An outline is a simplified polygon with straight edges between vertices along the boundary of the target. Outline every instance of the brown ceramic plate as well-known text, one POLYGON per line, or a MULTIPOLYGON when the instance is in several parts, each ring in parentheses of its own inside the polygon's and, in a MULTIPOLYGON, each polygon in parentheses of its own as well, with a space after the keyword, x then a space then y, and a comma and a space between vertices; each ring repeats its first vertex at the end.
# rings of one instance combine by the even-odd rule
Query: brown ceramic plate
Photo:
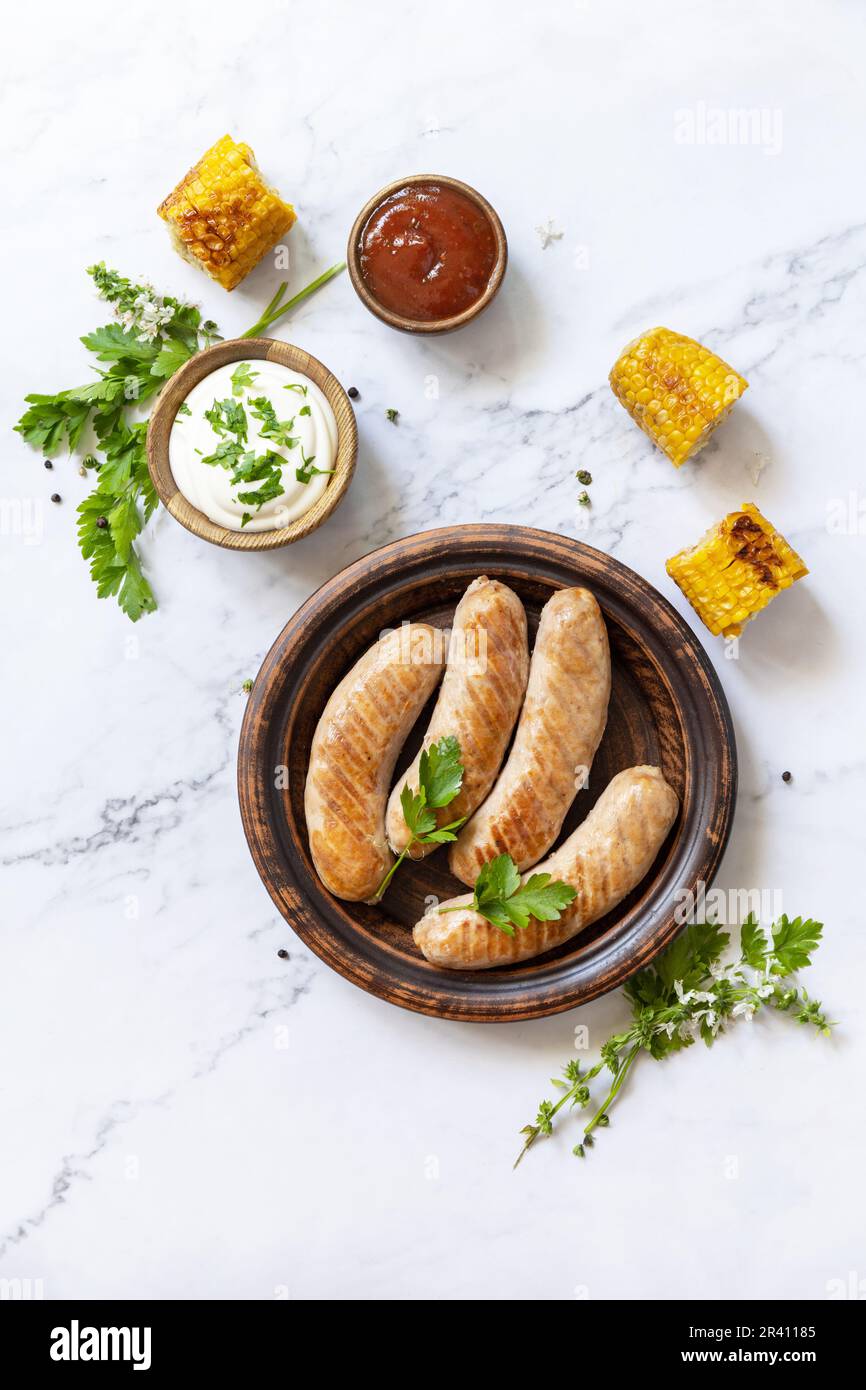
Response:
MULTIPOLYGON (((280 913, 314 952, 351 982, 394 1004, 443 1018, 490 1022, 527 1019, 564 1011, 611 989, 649 962, 676 935, 675 892, 713 881, 729 836, 736 796, 736 750, 727 702, 705 652, 677 612, 648 582, 611 557, 566 537, 519 526, 476 525, 430 531, 394 543, 361 559, 328 582, 299 609, 274 643, 254 683, 241 732, 238 769, 240 804, 245 833, 259 873, 280 913), (514 967, 474 972, 443 971, 426 963, 410 934, 429 894, 444 899, 465 889, 448 872, 445 851, 400 868, 382 904, 374 907, 338 901, 319 882, 309 858, 303 803, 309 749, 317 721, 334 686, 383 630, 410 618, 446 627, 467 584, 480 573, 499 579, 515 589, 527 608, 532 639, 543 603, 561 586, 586 585, 601 604, 610 637, 614 678, 607 726, 587 788, 578 795, 559 838, 571 833, 617 771, 634 764, 658 764, 681 798, 681 814, 646 879, 616 910, 555 952, 514 967)), ((424 711, 398 763, 398 773, 419 746, 430 712, 424 711)))

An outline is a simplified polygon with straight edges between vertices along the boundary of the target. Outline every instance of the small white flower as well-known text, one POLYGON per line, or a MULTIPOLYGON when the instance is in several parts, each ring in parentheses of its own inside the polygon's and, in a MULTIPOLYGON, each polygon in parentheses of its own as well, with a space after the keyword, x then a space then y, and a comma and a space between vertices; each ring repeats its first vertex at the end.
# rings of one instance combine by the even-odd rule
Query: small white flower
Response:
POLYGON ((774 990, 774 985, 770 983, 766 983, 757 987, 756 990, 757 995, 761 998, 766 998, 773 994, 774 990))
POLYGON ((554 241, 562 239, 564 233, 555 227, 552 219, 548 219, 546 224, 537 226, 535 229, 541 241, 542 249, 546 249, 554 241))
POLYGON ((754 1017, 755 1011, 755 1004, 749 999, 745 999, 738 1002, 732 1009, 732 1017, 742 1017, 749 1021, 754 1017))
POLYGON ((692 1001, 695 996, 692 991, 684 992, 683 987, 683 982, 680 980, 674 980, 674 989, 680 1004, 685 1005, 692 1001))

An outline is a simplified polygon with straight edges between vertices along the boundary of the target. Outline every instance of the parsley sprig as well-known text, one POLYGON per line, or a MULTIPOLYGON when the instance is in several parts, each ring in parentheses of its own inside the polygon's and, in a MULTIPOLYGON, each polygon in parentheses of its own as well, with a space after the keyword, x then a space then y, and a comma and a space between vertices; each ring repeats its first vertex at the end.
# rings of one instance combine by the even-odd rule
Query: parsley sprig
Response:
POLYGON ((465 822, 464 816, 438 828, 436 810, 446 807, 455 799, 461 789, 464 771, 459 741, 455 736, 447 734, 422 752, 419 767, 419 788, 415 793, 407 782, 402 789, 400 800, 405 822, 410 832, 409 841, 382 881, 376 893, 376 898, 381 898, 394 875, 414 844, 439 844, 455 841, 455 831, 465 822))
POLYGON ((767 935, 751 913, 741 928, 740 957, 724 967, 720 962, 731 938, 714 924, 690 925, 651 965, 623 986, 632 1008, 631 1027, 609 1038, 601 1049, 600 1060, 585 1071, 579 1060, 570 1061, 552 1084, 562 1093, 557 1101, 542 1100, 534 1123, 523 1127, 524 1145, 514 1164, 515 1168, 538 1137, 552 1134, 555 1118, 563 1108, 585 1110, 591 1103, 591 1084, 604 1069, 613 1076, 608 1092, 586 1124, 572 1153, 583 1158, 594 1143, 594 1130, 608 1126, 610 1109, 641 1051, 660 1061, 694 1043, 699 1036, 710 1047, 726 1025, 741 1018, 750 1019, 767 1005, 828 1037, 833 1026, 818 1001, 793 979, 798 970, 809 965, 822 936, 822 924, 809 918, 780 916, 767 935))
POLYGON ((143 573, 134 541, 159 503, 148 474, 145 446, 146 422, 132 419, 133 411, 147 403, 190 356, 218 339, 216 324, 203 320, 199 309, 170 296, 159 297, 149 285, 136 284, 100 263, 87 270, 102 297, 113 304, 119 319, 85 335, 81 340, 99 363, 96 381, 51 395, 33 394, 26 396, 27 409, 14 429, 47 458, 65 448, 72 453, 80 446, 86 426, 92 426, 98 447, 88 455, 87 466, 95 471, 95 487, 77 509, 79 546, 88 563, 99 597, 116 596, 121 609, 134 621, 157 606, 150 585, 143 573))
MULTIPOLYGON (((531 918, 543 921, 559 920, 562 910, 576 897, 576 890, 565 882, 552 881, 549 873, 535 873, 524 883, 511 856, 505 853, 484 864, 475 883, 472 902, 468 905, 509 936, 515 936, 515 928, 526 928, 531 918)), ((466 903, 453 907, 439 908, 440 913, 466 911, 466 903)))

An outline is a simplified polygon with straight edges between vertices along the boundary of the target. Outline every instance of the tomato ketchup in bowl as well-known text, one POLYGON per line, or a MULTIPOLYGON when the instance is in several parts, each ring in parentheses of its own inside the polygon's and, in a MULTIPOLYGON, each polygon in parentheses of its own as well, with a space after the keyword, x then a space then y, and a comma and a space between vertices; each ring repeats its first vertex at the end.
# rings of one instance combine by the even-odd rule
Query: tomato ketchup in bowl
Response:
POLYGON ((507 261, 507 245, 503 227, 495 211, 477 191, 455 179, 431 175, 419 175, 394 182, 370 199, 356 219, 350 237, 347 258, 353 285, 368 309, 389 325, 409 332, 434 333, 450 331, 470 321, 488 305, 500 287, 507 261))

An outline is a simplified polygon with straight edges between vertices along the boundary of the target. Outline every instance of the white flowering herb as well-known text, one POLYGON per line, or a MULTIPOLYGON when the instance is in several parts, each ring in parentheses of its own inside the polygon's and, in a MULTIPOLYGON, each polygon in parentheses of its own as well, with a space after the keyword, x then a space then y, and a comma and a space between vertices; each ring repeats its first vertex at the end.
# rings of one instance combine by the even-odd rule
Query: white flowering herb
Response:
POLYGON ((822 936, 822 924, 809 918, 781 916, 766 934, 751 913, 741 929, 740 956, 725 966, 721 961, 731 938, 714 924, 689 925, 649 968, 640 972, 623 987, 632 1008, 632 1026, 605 1042, 598 1063, 584 1071, 579 1061, 569 1062, 552 1084, 561 1092, 558 1101, 542 1100, 535 1122, 521 1129, 525 1141, 515 1166, 538 1137, 551 1134, 555 1118, 564 1108, 585 1110, 592 1102, 591 1084, 605 1069, 613 1078, 608 1092, 585 1125, 572 1153, 583 1158, 594 1143, 593 1131, 609 1126, 609 1111, 641 1051, 659 1061, 701 1039, 710 1047, 729 1021, 752 1018, 767 1005, 828 1037, 833 1026, 820 1006, 794 979, 797 971, 808 966, 822 936))

